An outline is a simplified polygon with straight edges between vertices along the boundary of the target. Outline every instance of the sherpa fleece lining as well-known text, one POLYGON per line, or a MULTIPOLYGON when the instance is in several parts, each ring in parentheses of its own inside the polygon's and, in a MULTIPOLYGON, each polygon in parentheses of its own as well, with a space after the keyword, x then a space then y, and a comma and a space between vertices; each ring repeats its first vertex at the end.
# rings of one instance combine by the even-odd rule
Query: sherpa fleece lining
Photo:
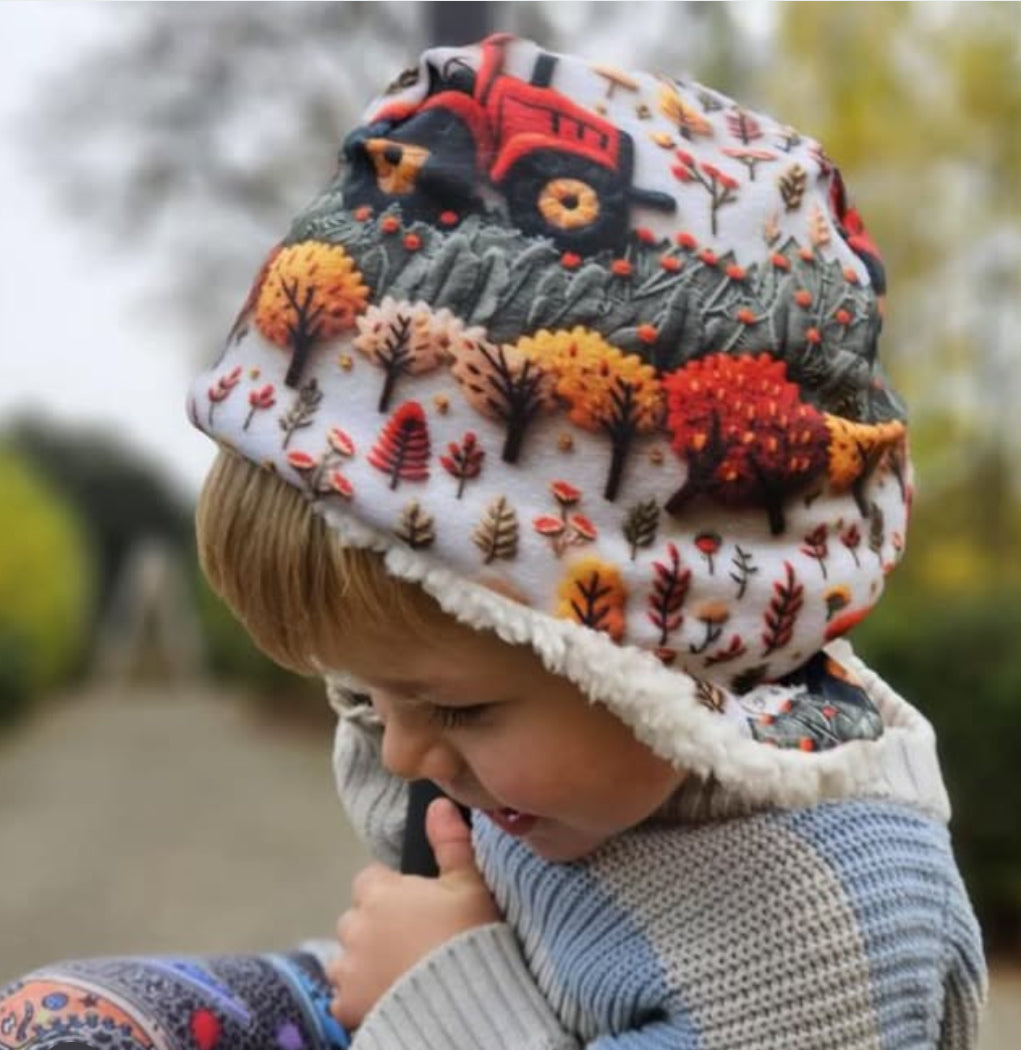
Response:
POLYGON ((950 806, 940 771, 931 724, 855 657, 848 642, 834 641, 825 650, 857 677, 879 710, 885 732, 878 740, 853 740, 825 752, 807 752, 770 746, 747 736, 741 724, 698 703, 695 679, 678 669, 663 666, 654 655, 632 647, 616 645, 606 634, 540 613, 450 571, 419 552, 395 546, 391 540, 327 503, 317 502, 314 506, 348 544, 383 552, 386 568, 395 577, 419 584, 446 612, 473 628, 491 631, 507 643, 530 645, 550 672, 566 677, 632 728, 636 737, 661 756, 705 782, 713 781, 737 804, 801 807, 827 800, 855 797, 895 797, 943 821, 949 820, 950 806))

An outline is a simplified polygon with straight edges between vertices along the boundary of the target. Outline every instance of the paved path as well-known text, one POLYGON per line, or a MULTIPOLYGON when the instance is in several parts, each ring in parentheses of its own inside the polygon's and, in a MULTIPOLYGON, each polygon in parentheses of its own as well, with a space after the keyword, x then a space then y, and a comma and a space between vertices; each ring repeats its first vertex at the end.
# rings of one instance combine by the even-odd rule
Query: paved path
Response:
POLYGON ((333 788, 328 729, 320 741, 292 730, 273 732, 239 698, 195 691, 142 690, 127 695, 91 694, 48 708, 43 715, 0 743, 0 980, 44 962, 75 955, 139 952, 227 952, 292 946, 302 936, 329 936, 346 902, 351 875, 365 863, 365 855, 352 838, 333 788))
MULTIPOLYGON (((71 956, 142 952, 231 952, 286 947, 309 935, 328 936, 347 899, 350 877, 366 860, 352 837, 333 791, 329 737, 271 729, 238 698, 199 691, 137 690, 119 695, 94 693, 51 707, 30 724, 0 740, 0 982, 45 962, 71 956)), ((981 1050, 1015 1050, 1021 1028, 1021 969, 998 971, 981 1050)))

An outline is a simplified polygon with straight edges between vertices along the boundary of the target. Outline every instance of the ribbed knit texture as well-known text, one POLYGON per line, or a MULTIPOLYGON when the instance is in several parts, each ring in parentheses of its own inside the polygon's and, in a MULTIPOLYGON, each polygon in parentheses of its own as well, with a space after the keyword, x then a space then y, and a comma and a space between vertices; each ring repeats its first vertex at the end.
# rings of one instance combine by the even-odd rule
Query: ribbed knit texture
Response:
MULTIPOLYGON (((478 814, 472 827, 477 860, 506 921, 461 935, 420 962, 382 998, 356 1035, 354 1050, 478 1050, 586 1047, 609 1050, 965 1050, 975 1046, 986 981, 980 933, 955 865, 946 826, 919 807, 888 797, 830 802, 799 809, 750 808, 745 800, 727 810, 727 796, 703 785, 693 819, 688 793, 649 821, 572 865, 546 862, 478 814)), ((362 815, 361 831, 371 840, 378 831, 390 842, 396 821, 394 785, 378 765, 378 728, 348 717, 339 734, 338 753, 351 762, 343 777, 349 808, 362 815)))

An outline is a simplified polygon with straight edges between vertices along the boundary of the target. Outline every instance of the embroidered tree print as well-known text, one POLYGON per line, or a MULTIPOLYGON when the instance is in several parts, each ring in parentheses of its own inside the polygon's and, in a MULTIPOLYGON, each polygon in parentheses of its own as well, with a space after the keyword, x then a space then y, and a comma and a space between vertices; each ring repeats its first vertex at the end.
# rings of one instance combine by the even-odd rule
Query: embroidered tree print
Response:
POLYGON ((370 464, 390 477, 390 489, 396 489, 400 480, 423 481, 429 478, 430 437, 424 412, 419 402, 405 402, 395 410, 387 422, 367 458, 370 464))
POLYGON ((482 339, 466 339, 453 349, 454 364, 452 372, 472 406, 486 417, 501 420, 506 424, 507 434, 502 451, 503 462, 515 463, 519 456, 527 427, 540 411, 550 411, 555 408, 554 379, 541 367, 509 345, 496 346, 482 339))
POLYGON ((730 620, 730 610, 724 601, 710 601, 702 604, 693 611, 693 617, 703 625, 704 633, 702 638, 698 642, 689 644, 689 650, 694 655, 700 655, 717 643, 722 635, 724 626, 730 620))
POLYGON ((765 506, 772 534, 779 535, 786 528, 782 501, 825 469, 828 434, 821 413, 800 399, 799 387, 787 380, 785 364, 764 354, 756 356, 714 355, 694 361, 663 379, 667 397, 667 423, 674 451, 689 464, 686 482, 666 503, 667 512, 678 515, 692 497, 702 494, 728 506, 765 506))
POLYGON ((840 542, 851 552, 856 567, 860 568, 860 559, 858 553, 858 549, 862 541, 862 535, 860 530, 856 524, 852 524, 841 532, 840 537, 840 542))
POLYGON ((764 618, 766 627, 762 636, 764 657, 784 647, 791 641, 795 624, 803 606, 804 598, 804 588, 798 580, 795 571, 789 562, 784 562, 785 576, 783 580, 774 582, 772 599, 764 618))
POLYGON ((317 496, 335 493, 350 500, 354 494, 354 488, 349 480, 339 469, 340 464, 355 454, 355 446, 348 434, 339 427, 333 427, 327 432, 327 449, 317 458, 304 451, 293 451, 288 454, 287 461, 301 475, 303 484, 309 495, 317 496))
POLYGON ((401 513, 400 524, 395 530, 397 537, 414 549, 422 549, 431 545, 435 540, 434 518, 425 511, 416 500, 406 505, 401 513))
POLYGON ((666 662, 671 662, 677 653, 667 648, 670 635, 679 629, 683 622, 683 605, 689 589, 691 580, 691 570, 683 565, 676 545, 671 542, 667 544, 668 561, 653 563, 654 577, 652 589, 648 600, 650 621, 660 631, 657 654, 666 662))
POLYGON ((464 325, 447 310, 433 311, 429 304, 399 302, 387 296, 379 306, 370 306, 367 311, 356 319, 358 333, 353 345, 386 373, 378 405, 380 413, 388 410, 397 380, 403 374, 420 374, 438 368, 452 353, 452 348, 464 329, 464 325))
POLYGON ((745 655, 747 648, 740 635, 734 634, 727 646, 718 650, 714 653, 707 656, 704 661, 706 668, 726 663, 745 655))
POLYGON ((490 502, 485 511, 482 519, 472 534, 473 543, 483 552, 484 561, 487 565, 497 559, 508 560, 515 558, 518 549, 519 527, 516 513, 506 498, 501 495, 490 502))
POLYGON ((800 207, 807 187, 807 172, 802 165, 795 163, 786 169, 779 177, 778 184, 781 196, 787 211, 795 211, 800 207))
POLYGON ((440 462, 445 471, 459 481, 456 498, 461 499, 467 480, 478 478, 481 471, 485 453, 478 443, 474 432, 469 431, 465 433, 460 443, 452 442, 448 443, 448 454, 440 457, 440 462))
POLYGON ((828 578, 826 562, 829 553, 828 542, 828 527, 824 522, 803 538, 803 543, 800 549, 802 553, 818 562, 824 579, 828 578))
POLYGON ((739 600, 744 597, 751 577, 759 572, 759 567, 754 564, 754 559, 750 552, 746 551, 738 544, 731 563, 732 567, 730 577, 738 586, 736 597, 739 600))
POLYGON ((323 394, 316 379, 312 377, 300 387, 287 411, 278 419, 279 425, 285 434, 282 447, 286 449, 295 433, 312 425, 323 398, 323 394))
POLYGON ((745 147, 752 142, 763 137, 763 132, 760 123, 748 112, 741 108, 736 108, 726 114, 726 122, 730 134, 741 142, 745 147))
POLYGON ((625 623, 624 609, 627 597, 627 592, 619 571, 612 565, 595 558, 583 558, 569 566, 558 590, 557 616, 606 633, 616 642, 624 637, 625 623))
POLYGON ((695 696, 699 705, 718 713, 724 712, 726 705, 726 695, 720 687, 703 679, 694 679, 695 685, 695 696))
POLYGON ((763 163, 779 160, 778 154, 772 150, 753 147, 724 147, 721 152, 742 164, 748 171, 750 181, 755 181, 758 166, 763 163))
POLYGON ((740 182, 709 162, 697 162, 691 154, 679 148, 675 153, 677 162, 671 169, 674 176, 681 182, 698 184, 706 191, 710 199, 710 214, 712 235, 716 236, 718 232, 717 213, 722 206, 736 201, 740 182))
POLYGON ((809 214, 808 225, 809 240, 814 247, 818 248, 829 244, 832 238, 831 227, 825 215, 818 205, 814 205, 809 214))
POLYGON ((533 519, 533 527, 535 531, 549 540, 555 555, 560 558, 568 548, 593 542, 598 537, 598 530, 589 518, 579 513, 568 513, 582 498, 582 492, 565 481, 554 481, 550 487, 551 491, 559 506, 559 515, 542 515, 533 519))
POLYGON ((684 99, 673 84, 665 80, 659 86, 658 99, 658 106, 661 113, 676 125, 678 131, 684 138, 691 140, 696 137, 712 136, 713 132, 712 126, 698 110, 684 99))
POLYGON ((850 490, 863 517, 868 517, 869 510, 864 491, 868 481, 888 450, 894 450, 905 443, 907 429, 900 420, 877 424, 858 423, 835 415, 825 415, 824 419, 829 435, 827 473, 832 489, 838 493, 850 490))
POLYGON ((637 434, 655 431, 661 424, 664 405, 663 393, 654 368, 637 355, 626 355, 606 342, 598 333, 577 326, 572 331, 544 332, 519 340, 517 347, 528 359, 539 363, 556 377, 556 394, 569 406, 568 419, 586 430, 605 433, 611 442, 611 460, 603 495, 610 502, 617 496, 629 450, 637 434))
POLYGON ((649 548, 654 542, 659 528, 659 506, 655 499, 647 499, 633 506, 628 512, 623 525, 623 533, 630 546, 631 560, 636 560, 638 548, 649 548))
POLYGON ((242 369, 239 365, 220 377, 209 387, 207 394, 210 403, 207 416, 209 428, 213 427, 213 419, 216 406, 225 401, 237 386, 241 379, 242 369))
POLYGON ((353 260, 341 246, 315 241, 305 241, 281 249, 272 259, 258 294, 255 311, 256 326, 269 341, 291 352, 291 359, 284 381, 288 387, 297 387, 312 347, 355 326, 355 316, 365 309, 369 292, 353 260))
POLYGON ((870 550, 875 554, 880 561, 882 560, 881 554, 885 539, 885 516, 881 507, 872 501, 869 505, 868 515, 869 533, 867 542, 870 550))
POLYGON ((247 431, 256 413, 270 409, 276 404, 275 387, 271 384, 266 384, 260 388, 249 391, 248 401, 250 407, 242 429, 247 431))

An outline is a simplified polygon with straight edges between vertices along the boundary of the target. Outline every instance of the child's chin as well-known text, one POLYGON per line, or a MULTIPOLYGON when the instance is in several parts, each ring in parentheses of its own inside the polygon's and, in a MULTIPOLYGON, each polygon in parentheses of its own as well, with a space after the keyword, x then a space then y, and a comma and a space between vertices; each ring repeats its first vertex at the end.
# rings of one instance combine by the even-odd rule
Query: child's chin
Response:
POLYGON ((568 863, 582 860, 597 851, 607 840, 606 836, 593 836, 561 831, 544 834, 538 829, 525 837, 523 841, 533 852, 543 859, 555 863, 568 863))

